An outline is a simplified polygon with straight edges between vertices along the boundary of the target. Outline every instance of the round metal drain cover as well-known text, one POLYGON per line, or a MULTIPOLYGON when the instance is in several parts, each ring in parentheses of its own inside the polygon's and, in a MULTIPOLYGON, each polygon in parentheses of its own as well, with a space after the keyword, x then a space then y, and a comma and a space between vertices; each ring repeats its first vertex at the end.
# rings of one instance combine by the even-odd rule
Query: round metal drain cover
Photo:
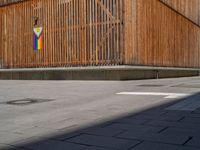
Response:
POLYGON ((27 99, 13 100, 5 102, 0 103, 0 104, 15 105, 21 106, 25 105, 29 105, 37 103, 42 103, 46 102, 53 101, 53 99, 31 99, 27 98, 27 99))
POLYGON ((36 101, 38 100, 30 99, 23 99, 21 100, 15 100, 7 102, 7 104, 14 105, 26 105, 34 103, 38 102, 36 101))

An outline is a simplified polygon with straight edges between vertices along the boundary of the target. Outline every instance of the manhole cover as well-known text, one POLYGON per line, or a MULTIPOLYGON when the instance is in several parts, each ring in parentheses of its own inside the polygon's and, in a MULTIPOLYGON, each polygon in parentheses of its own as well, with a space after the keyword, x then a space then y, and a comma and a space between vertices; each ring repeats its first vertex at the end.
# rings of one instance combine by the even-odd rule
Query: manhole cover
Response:
POLYGON ((150 84, 141 84, 143 85, 139 85, 137 86, 146 87, 162 87, 166 85, 162 85, 150 84))
POLYGON ((32 99, 28 98, 26 99, 13 100, 6 102, 4 102, 0 103, 1 104, 16 105, 20 105, 18 106, 23 105, 29 105, 37 103, 42 103, 46 102, 53 101, 53 99, 32 99))

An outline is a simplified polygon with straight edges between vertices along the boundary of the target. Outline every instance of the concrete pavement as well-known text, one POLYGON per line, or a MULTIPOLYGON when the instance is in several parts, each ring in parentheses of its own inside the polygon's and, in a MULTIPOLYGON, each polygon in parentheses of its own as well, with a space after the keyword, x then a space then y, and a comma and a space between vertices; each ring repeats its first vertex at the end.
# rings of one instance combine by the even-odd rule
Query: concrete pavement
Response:
POLYGON ((200 149, 200 105, 199 101, 200 97, 200 77, 194 77, 192 78, 183 78, 155 80, 127 81, 6 81, 0 80, 0 150, 68 150, 161 150, 196 150, 200 149), (176 95, 181 94, 187 97, 166 97, 164 93, 173 93, 176 95), (148 93, 142 95, 116 94, 121 93, 133 92, 148 93))

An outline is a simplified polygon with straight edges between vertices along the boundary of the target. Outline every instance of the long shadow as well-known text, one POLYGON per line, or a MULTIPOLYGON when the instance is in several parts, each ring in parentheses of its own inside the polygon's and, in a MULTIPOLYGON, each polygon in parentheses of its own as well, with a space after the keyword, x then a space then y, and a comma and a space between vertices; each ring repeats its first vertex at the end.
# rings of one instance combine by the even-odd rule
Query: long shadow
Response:
POLYGON ((200 109, 192 110, 192 106, 197 107, 199 106, 193 104, 199 100, 200 100, 200 93, 197 93, 191 96, 160 105, 135 113, 115 119, 111 120, 72 131, 66 131, 62 133, 49 135, 42 138, 38 137, 27 139, 23 141, 16 143, 10 143, 18 148, 4 148, 1 150, 11 150, 15 149, 19 150, 23 149, 26 150, 145 150, 158 150, 162 149, 171 150, 169 149, 177 150, 182 149, 186 150, 190 148, 194 150, 200 148, 200 144, 198 145, 192 144, 194 139, 200 135, 200 130, 198 129, 200 124, 200 109), (174 110, 168 109, 172 105, 185 102, 186 100, 193 103, 186 103, 184 106, 182 103, 182 108, 176 108, 179 109, 183 109, 183 110, 174 110), (190 105, 190 111, 184 111, 184 108, 190 105))

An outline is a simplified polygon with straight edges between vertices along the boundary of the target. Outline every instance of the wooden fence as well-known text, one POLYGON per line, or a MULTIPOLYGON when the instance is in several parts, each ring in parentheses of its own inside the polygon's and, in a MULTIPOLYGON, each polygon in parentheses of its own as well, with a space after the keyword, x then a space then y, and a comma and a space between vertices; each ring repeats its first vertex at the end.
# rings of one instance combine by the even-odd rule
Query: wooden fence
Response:
POLYGON ((123 45, 123 34, 124 30, 123 21, 123 14, 124 0, 29 0, 19 3, 6 6, 0 8, 0 63, 2 68, 31 67, 71 66, 74 65, 113 65, 122 63, 123 45), (35 23, 37 17, 37 27, 43 27, 43 37, 44 45, 42 50, 38 51, 33 51, 33 30, 35 23))
MULTIPOLYGON (((125 33, 125 57, 124 64, 135 65, 155 66, 174 67, 179 67, 200 68, 200 27, 197 23, 191 22, 192 18, 198 18, 198 14, 192 13, 194 7, 199 0, 126 0, 125 9, 126 7, 125 24, 126 22, 125 33), (170 8, 169 5, 173 6, 177 6, 177 8, 175 7, 170 8)), ((200 6, 195 7, 195 11, 200 10, 200 6)))

